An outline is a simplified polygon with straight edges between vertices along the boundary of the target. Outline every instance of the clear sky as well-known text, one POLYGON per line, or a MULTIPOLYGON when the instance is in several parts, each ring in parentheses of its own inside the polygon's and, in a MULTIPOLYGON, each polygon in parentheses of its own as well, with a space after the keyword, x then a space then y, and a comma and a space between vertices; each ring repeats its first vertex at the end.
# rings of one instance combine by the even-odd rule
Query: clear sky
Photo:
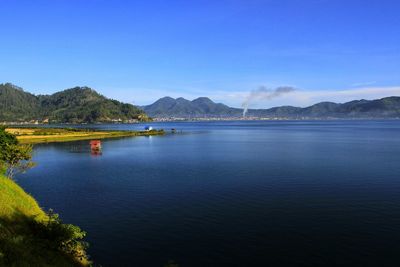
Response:
POLYGON ((253 107, 266 107, 289 104, 304 106, 313 102, 325 100, 343 102, 351 99, 383 97, 389 95, 400 95, 400 0, 298 0, 188 1, 68 0, 0 0, 0 82, 11 82, 37 94, 45 94, 79 85, 92 87, 106 96, 131 103, 148 104, 163 96, 194 98, 201 96, 209 96, 214 100, 238 107, 249 92, 261 86, 272 88, 279 86, 292 86, 299 89, 293 93, 272 100, 253 103, 253 107))

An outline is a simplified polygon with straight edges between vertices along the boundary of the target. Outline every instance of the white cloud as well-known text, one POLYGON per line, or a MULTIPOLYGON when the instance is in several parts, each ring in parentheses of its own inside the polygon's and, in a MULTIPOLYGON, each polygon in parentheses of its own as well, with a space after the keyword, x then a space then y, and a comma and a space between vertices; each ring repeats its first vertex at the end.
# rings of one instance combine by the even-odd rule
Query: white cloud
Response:
POLYGON ((363 82, 355 83, 350 86, 354 87, 365 87, 373 85, 377 83, 376 81, 369 81, 367 82, 363 82))

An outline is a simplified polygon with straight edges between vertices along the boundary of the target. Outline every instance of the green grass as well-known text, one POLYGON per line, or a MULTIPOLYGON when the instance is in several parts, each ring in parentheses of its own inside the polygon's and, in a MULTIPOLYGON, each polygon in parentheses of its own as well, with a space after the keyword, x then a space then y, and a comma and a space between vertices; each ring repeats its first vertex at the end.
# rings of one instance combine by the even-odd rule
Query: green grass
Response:
POLYGON ((40 208, 38 204, 33 197, 28 194, 19 186, 12 180, 5 177, 4 175, 0 174, 0 218, 5 218, 10 219, 16 211, 24 214, 28 216, 37 216, 37 219, 44 219, 47 217, 44 211, 40 208))
POLYGON ((0 173, 0 266, 13 266, 17 267, 32 266, 58 266, 62 267, 67 266, 83 266, 87 265, 86 260, 80 261, 74 257, 63 252, 53 246, 55 235, 47 229, 48 225, 49 217, 40 207, 33 197, 28 194, 18 185, 12 180, 0 173))

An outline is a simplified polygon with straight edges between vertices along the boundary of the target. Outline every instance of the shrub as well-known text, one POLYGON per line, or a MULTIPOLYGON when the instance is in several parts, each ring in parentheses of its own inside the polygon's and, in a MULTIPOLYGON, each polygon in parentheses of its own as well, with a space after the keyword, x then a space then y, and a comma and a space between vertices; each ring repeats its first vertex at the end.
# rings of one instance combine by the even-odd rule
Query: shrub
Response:
POLYGON ((82 241, 86 234, 77 226, 62 223, 58 216, 51 211, 48 215, 47 220, 39 220, 34 216, 30 216, 17 212, 9 218, 4 217, 0 218, 0 266, 84 266, 91 265, 84 250, 88 247, 87 243, 82 241))
POLYGON ((32 145, 20 145, 17 140, 15 136, 11 134, 6 132, 4 127, 0 127, 0 170, 5 171, 7 177, 13 178, 15 174, 20 172, 24 172, 28 169, 34 166, 34 164, 31 160, 32 154, 32 145))

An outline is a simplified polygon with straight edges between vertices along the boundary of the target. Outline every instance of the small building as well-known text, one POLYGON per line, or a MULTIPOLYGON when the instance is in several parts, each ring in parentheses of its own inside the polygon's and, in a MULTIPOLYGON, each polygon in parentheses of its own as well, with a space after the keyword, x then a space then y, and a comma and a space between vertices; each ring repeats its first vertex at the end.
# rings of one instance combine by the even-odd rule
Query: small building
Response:
POLYGON ((101 141, 99 140, 91 140, 90 143, 91 150, 101 150, 101 141))
POLYGON ((145 126, 145 131, 150 131, 154 129, 150 126, 145 126))

